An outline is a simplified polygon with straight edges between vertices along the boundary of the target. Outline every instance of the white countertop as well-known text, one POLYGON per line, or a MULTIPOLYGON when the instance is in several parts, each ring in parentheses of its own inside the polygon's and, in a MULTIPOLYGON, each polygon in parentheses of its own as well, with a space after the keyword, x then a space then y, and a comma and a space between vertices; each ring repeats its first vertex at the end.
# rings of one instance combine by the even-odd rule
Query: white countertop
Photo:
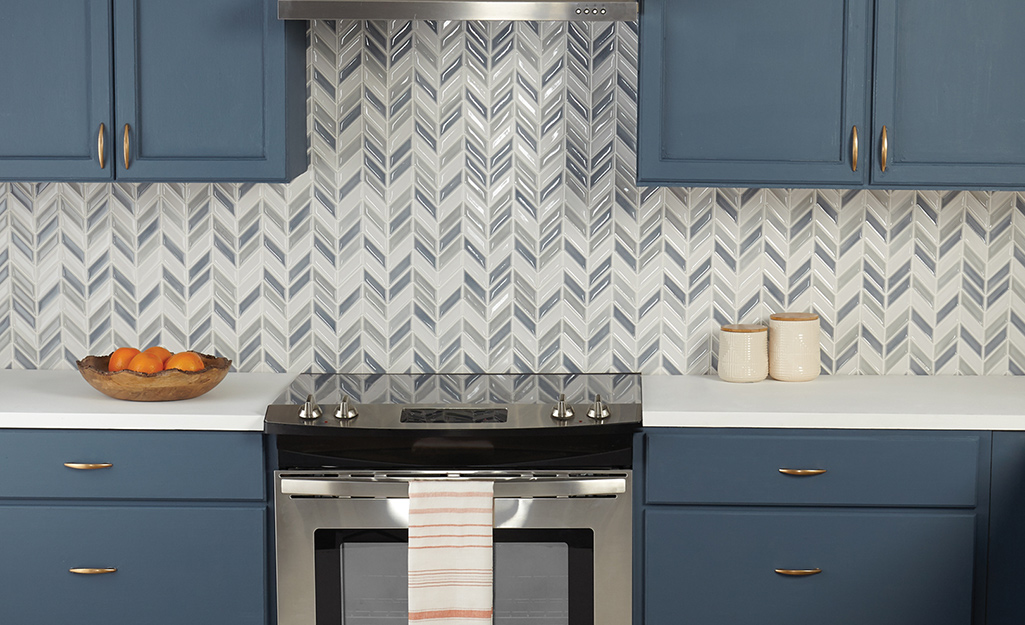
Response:
POLYGON ((770 379, 750 384, 724 382, 716 376, 645 376, 642 380, 644 426, 702 427, 904 429, 978 430, 1025 430, 1025 376, 861 376, 833 375, 806 382, 781 382, 770 379))
POLYGON ((262 431, 266 407, 280 395, 295 376, 290 374, 248 373, 230 372, 220 384, 204 395, 189 400, 159 402, 136 402, 113 399, 92 388, 76 370, 0 370, 0 428, 126 429, 149 430, 207 430, 262 431))
MULTIPOLYGON (((667 376, 647 375, 642 378, 644 426, 697 427, 996 430, 1025 430, 1025 376, 822 376, 811 382, 788 383, 771 380, 750 384, 727 383, 714 376, 667 376)), ((39 428, 262 431, 265 410, 294 378, 294 374, 243 373, 231 372, 217 387, 199 398, 169 402, 128 402, 106 397, 87 384, 77 371, 0 370, 0 428, 39 428)))

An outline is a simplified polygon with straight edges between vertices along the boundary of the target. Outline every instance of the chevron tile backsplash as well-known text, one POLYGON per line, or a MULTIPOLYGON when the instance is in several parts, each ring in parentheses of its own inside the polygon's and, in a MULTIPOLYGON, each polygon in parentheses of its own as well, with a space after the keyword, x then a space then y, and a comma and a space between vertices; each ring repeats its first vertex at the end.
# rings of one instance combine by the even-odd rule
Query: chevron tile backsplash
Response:
POLYGON ((772 311, 818 311, 823 323, 823 371, 844 374, 1022 374, 1025 364, 1025 194, 976 192, 641 188, 635 185, 637 31, 630 23, 312 22, 309 67, 311 168, 292 184, 0 184, 0 368, 70 368, 76 358, 126 345, 160 344, 229 356, 240 371, 634 371, 701 374, 714 371, 720 323, 766 321, 772 311))

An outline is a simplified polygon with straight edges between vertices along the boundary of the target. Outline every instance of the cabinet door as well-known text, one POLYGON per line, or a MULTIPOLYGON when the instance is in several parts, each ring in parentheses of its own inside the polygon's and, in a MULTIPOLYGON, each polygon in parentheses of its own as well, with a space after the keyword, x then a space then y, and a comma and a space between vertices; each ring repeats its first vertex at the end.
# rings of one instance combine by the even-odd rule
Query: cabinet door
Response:
POLYGON ((153 500, 265 500, 262 435, 258 432, 240 432, 0 429, 0 499, 83 499, 87 498, 153 500), (102 465, 96 469, 87 465, 102 465))
POLYGON ((992 483, 989 534, 989 571, 987 591, 987 625, 1020 625, 1025 622, 1025 510, 1025 432, 993 432, 992 483))
POLYGON ((108 180, 114 175, 109 156, 101 169, 98 155, 100 126, 104 125, 106 149, 109 155, 111 108, 110 0, 35 0, 5 3, 0 21, 0 120, 0 180, 108 180))
POLYGON ((972 512, 867 511, 789 511, 742 509, 649 509, 645 511, 644 540, 644 608, 646 625, 674 625, 678 623, 728 623, 732 625, 787 625, 795 623, 829 623, 835 625, 906 625, 913 622, 934 625, 971 625, 972 615, 975 518, 972 512), (777 573, 776 569, 793 572, 820 569, 820 573, 802 576, 777 573))
POLYGON ((305 168, 305 116, 294 100, 304 99, 305 54, 295 46, 304 46, 302 24, 277 20, 274 0, 114 0, 115 19, 117 179, 122 180, 211 180, 228 181, 289 179, 305 168))
POLYGON ((0 569, 0 620, 6 623, 35 624, 79 623, 85 625, 249 625, 266 623, 265 507, 188 507, 25 506, 0 506, 0 534, 3 538, 4 565, 0 569), (73 573, 69 569, 101 569, 114 568, 115 572, 93 574, 73 573))
POLYGON ((866 124, 869 93, 868 59, 870 2, 863 0, 645 0, 640 17, 638 176, 640 183, 782 186, 807 183, 853 185, 867 181, 866 124), (857 125, 860 147, 856 172, 853 168, 853 128, 857 125))
POLYGON ((885 172, 878 158, 872 170, 872 183, 890 186, 1025 187, 1025 116, 1022 112, 1025 99, 1025 39, 1020 35, 1025 27, 1025 4, 1019 0, 947 0, 940 4, 930 0, 879 0, 877 8, 877 44, 873 139, 878 156, 883 125, 887 128, 888 158, 885 172))

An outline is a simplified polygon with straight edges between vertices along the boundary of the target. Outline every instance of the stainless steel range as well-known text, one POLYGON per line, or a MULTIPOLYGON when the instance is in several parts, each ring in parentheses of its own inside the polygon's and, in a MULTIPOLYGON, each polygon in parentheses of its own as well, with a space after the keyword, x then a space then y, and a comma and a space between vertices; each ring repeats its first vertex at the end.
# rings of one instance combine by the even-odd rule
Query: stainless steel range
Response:
POLYGON ((406 625, 406 546, 409 521, 408 481, 415 478, 494 481, 494 622, 498 625, 629 625, 632 611, 632 439, 640 425, 640 375, 634 374, 543 375, 539 374, 378 375, 304 374, 267 411, 264 430, 274 437, 279 469, 274 472, 278 625, 406 625))

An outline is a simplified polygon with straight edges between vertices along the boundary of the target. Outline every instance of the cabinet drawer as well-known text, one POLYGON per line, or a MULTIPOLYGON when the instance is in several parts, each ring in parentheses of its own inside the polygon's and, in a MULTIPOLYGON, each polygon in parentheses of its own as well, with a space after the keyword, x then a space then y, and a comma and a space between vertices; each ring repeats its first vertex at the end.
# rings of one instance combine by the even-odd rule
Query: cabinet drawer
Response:
POLYGON ((108 625, 182 625, 250 625, 266 621, 265 516, 264 506, 210 508, 51 506, 0 506, 0 535, 19 539, 4 541, 5 566, 0 567, 0 603, 5 623, 92 623, 108 625), (116 572, 101 574, 73 574, 69 568, 117 568, 116 572))
POLYGON ((934 625, 969 625, 972 621, 974 513, 966 511, 804 511, 737 509, 704 510, 693 508, 646 510, 644 524, 644 608, 646 625, 674 625, 681 622, 756 625, 802 622, 841 625, 905 625, 911 622, 934 625), (803 576, 782 575, 775 570, 822 570, 819 574, 803 576))
POLYGON ((102 498, 125 499, 219 499, 264 500, 262 433, 249 432, 91 431, 87 430, 0 430, 0 498, 102 498), (65 463, 94 464, 110 464, 110 467, 93 469, 66 468, 65 463))
POLYGON ((970 507, 976 505, 981 435, 976 433, 851 433, 771 430, 762 432, 648 432, 646 447, 647 479, 645 495, 648 503, 847 505, 970 507), (781 474, 780 470, 825 470, 825 473, 800 476, 781 474))

